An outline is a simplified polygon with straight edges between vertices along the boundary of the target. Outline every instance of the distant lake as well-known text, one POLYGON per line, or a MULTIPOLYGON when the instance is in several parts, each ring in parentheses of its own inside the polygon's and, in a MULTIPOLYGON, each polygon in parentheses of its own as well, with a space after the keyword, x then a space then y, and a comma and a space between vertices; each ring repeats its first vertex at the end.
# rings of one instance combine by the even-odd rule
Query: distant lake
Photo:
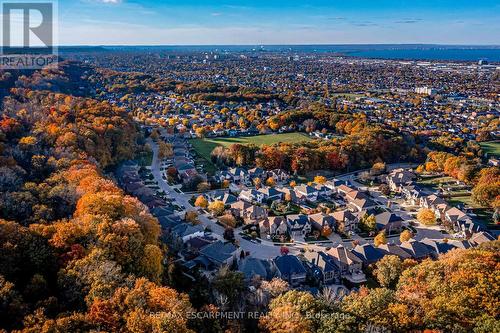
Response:
POLYGON ((424 60, 476 61, 483 59, 492 62, 500 62, 500 46, 460 45, 414 44, 339 44, 337 45, 218 45, 203 45, 181 46, 164 45, 152 46, 98 46, 94 47, 84 46, 79 47, 63 46, 59 48, 60 52, 108 51, 159 52, 215 52, 220 53, 229 52, 281 52, 290 54, 333 53, 341 55, 368 58, 391 59, 424 60))
POLYGON ((483 59, 492 62, 500 62, 500 49, 387 49, 385 50, 368 50, 353 52, 347 52, 346 55, 365 58, 396 59, 423 60, 440 60, 463 61, 476 61, 483 59))

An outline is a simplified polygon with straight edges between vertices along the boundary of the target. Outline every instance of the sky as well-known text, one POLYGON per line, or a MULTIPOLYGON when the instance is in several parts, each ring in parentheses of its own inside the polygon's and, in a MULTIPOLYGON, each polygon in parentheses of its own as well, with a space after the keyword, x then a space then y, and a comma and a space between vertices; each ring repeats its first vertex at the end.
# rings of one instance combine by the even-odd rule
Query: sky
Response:
POLYGON ((296 44, 363 44, 386 43, 414 43, 500 45, 500 1, 480 0, 341 0, 311 0, 307 1, 289 0, 255 0, 251 1, 205 0, 58 0, 58 39, 60 45, 235 45, 296 44))

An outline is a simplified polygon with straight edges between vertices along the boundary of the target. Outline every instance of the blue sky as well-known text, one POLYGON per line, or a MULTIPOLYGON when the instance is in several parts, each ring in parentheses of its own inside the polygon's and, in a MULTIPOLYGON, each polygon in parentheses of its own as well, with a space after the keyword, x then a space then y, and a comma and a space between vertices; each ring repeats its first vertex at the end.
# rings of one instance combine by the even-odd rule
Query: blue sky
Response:
POLYGON ((299 1, 256 0, 252 1, 174 0, 157 1, 149 0, 59 0, 59 43, 64 45, 158 45, 269 44, 339 44, 362 43, 431 43, 454 44, 500 44, 500 1, 478 0, 474 1, 456 0, 398 0, 321 0, 299 1))

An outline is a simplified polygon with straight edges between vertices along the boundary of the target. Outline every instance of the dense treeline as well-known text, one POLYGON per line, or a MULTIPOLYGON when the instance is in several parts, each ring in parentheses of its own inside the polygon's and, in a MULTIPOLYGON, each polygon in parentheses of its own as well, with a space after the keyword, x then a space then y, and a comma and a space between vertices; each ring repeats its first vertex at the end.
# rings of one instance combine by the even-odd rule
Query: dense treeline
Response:
POLYGON ((410 138, 398 134, 392 131, 373 127, 361 127, 359 130, 341 139, 325 140, 318 140, 302 143, 288 143, 284 142, 272 145, 255 146, 235 144, 228 148, 216 147, 212 153, 212 160, 218 164, 249 166, 255 165, 267 169, 281 168, 296 173, 303 173, 314 170, 327 169, 338 171, 352 170, 370 167, 375 163, 381 161, 389 163, 409 161, 417 161, 423 154, 410 138))
POLYGON ((188 332, 184 314, 191 306, 187 297, 161 285, 163 277, 163 259, 166 251, 159 243, 160 228, 158 222, 140 201, 123 193, 114 183, 103 176, 102 169, 134 156, 138 134, 130 116, 122 110, 103 102, 60 94, 18 88, 5 100, 0 125, 0 328, 25 332, 126 331, 135 332, 188 332))
POLYGON ((472 186, 472 197, 475 203, 484 207, 489 207, 494 208, 497 212, 500 208, 500 168, 496 166, 487 167, 483 167, 479 158, 474 158, 474 155, 469 152, 458 156, 450 153, 437 151, 433 151, 428 154, 426 162, 418 167, 417 171, 421 173, 426 172, 434 173, 441 172, 447 175, 472 186))

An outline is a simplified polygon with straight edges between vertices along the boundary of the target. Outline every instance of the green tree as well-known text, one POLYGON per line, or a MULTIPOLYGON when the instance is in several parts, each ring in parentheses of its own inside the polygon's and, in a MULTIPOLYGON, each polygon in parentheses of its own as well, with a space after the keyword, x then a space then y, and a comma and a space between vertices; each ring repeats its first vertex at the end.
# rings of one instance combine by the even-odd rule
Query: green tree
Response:
POLYGON ((391 255, 386 255, 380 260, 376 263, 376 268, 374 274, 378 282, 384 287, 390 287, 395 285, 399 277, 403 270, 403 265, 401 260, 397 256, 391 255))

